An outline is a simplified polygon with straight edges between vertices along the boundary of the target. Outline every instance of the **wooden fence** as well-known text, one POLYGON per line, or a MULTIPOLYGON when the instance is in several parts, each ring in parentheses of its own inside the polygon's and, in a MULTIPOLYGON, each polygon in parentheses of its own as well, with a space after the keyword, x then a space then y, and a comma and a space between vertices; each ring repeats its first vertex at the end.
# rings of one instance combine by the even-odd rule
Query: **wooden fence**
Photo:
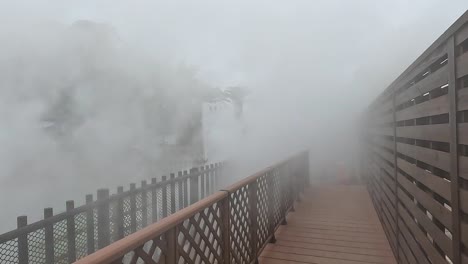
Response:
POLYGON ((110 195, 108 189, 98 190, 96 201, 91 194, 86 197, 86 205, 74 208, 74 202, 69 200, 66 204, 67 211, 53 216, 52 208, 45 208, 44 213, 44 220, 39 221, 28 225, 26 216, 18 217, 18 229, 0 235, 0 263, 4 264, 53 263, 71 263, 88 255, 151 224, 192 204, 214 192, 223 167, 222 163, 218 163, 198 168, 194 168, 189 171, 180 171, 177 176, 171 173, 169 178, 163 176, 160 182, 154 177, 149 184, 145 181, 141 182, 141 187, 137 188, 135 184, 131 184, 129 191, 124 191, 123 187, 119 187, 116 194, 110 195))
POLYGON ((400 263, 468 263, 468 73, 468 13, 467 11, 383 92, 368 109, 365 120, 363 166, 370 193, 395 255, 400 263))
POLYGON ((308 160, 308 153, 302 153, 259 172, 229 187, 219 191, 200 201, 168 217, 106 247, 77 262, 79 264, 116 263, 150 263, 154 264, 165 263, 240 263, 255 263, 262 249, 271 241, 275 240, 274 232, 281 224, 286 224, 286 215, 292 209, 299 192, 307 185, 309 177, 308 160))

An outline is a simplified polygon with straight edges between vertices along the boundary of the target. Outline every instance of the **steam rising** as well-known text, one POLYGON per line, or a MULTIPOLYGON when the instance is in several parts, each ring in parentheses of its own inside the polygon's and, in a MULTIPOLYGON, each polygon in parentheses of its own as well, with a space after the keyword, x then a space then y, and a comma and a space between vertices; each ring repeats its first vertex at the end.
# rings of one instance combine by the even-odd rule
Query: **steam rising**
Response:
MULTIPOLYGON (((355 123, 362 109, 450 25, 468 6, 465 1, 454 1, 449 5, 443 1, 273 1, 105 1, 57 1, 1 1, 0 6, 0 175, 0 232, 14 228, 15 217, 20 214, 40 217, 42 207, 52 206, 60 212, 66 199, 76 199, 79 205, 84 195, 101 187, 111 188, 152 177, 160 169, 154 161, 161 159, 160 141, 165 128, 157 125, 163 123, 175 131, 183 131, 197 115, 201 103, 213 97, 219 87, 241 86, 247 89, 242 115, 235 117, 235 111, 227 110, 204 121, 208 160, 230 159, 237 169, 228 183, 299 150, 311 149, 312 171, 317 175, 325 166, 333 167, 337 159, 352 166, 356 140, 355 123), (161 117, 171 117, 162 123, 161 117)), ((233 105, 218 103, 228 109, 233 105)))

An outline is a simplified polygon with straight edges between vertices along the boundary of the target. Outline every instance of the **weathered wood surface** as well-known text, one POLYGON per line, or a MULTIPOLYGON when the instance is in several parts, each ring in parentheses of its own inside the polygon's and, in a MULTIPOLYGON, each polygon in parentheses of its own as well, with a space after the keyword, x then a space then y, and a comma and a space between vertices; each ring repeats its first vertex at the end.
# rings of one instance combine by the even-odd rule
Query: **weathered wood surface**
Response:
POLYGON ((315 263, 319 264, 360 263, 396 263, 395 259, 365 186, 350 185, 327 186, 313 187, 306 191, 301 203, 296 206, 296 212, 289 213, 287 224, 279 228, 276 233, 276 243, 267 245, 260 257, 259 261, 264 264, 287 263, 315 263))

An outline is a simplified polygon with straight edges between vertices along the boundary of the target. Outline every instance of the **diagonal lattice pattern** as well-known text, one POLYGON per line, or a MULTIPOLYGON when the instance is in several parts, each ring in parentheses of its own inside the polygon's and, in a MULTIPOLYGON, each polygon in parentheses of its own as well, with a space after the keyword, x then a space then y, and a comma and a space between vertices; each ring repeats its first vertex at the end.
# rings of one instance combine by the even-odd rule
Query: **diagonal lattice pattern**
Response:
POLYGON ((165 261, 166 250, 167 248, 166 240, 161 236, 160 236, 148 241, 143 245, 129 252, 123 256, 120 260, 114 263, 131 264, 149 263, 154 264, 163 264, 163 263, 167 264, 165 261))
POLYGON ((218 202, 213 204, 183 222, 178 228, 177 240, 179 259, 175 261, 179 263, 202 263, 206 264, 213 263, 222 263, 222 248, 223 242, 221 232, 221 216, 218 202))
POLYGON ((268 202, 269 204, 268 196, 268 192, 271 190, 268 190, 267 182, 269 174, 265 174, 258 178, 256 183, 257 185, 257 209, 258 211, 256 220, 258 225, 257 236, 257 248, 264 244, 267 239, 269 235, 270 219, 268 213, 268 202))
POLYGON ((0 244, 0 263, 10 264, 17 263, 18 263, 18 255, 17 250, 18 244, 17 239, 13 239, 0 244))
POLYGON ((54 224, 53 228, 54 246, 54 261, 55 263, 64 264, 69 263, 67 254, 68 252, 67 229, 67 222, 68 221, 64 220, 54 224))
POLYGON ((32 263, 45 263, 45 231, 44 229, 40 229, 35 231, 28 234, 28 250, 29 262, 32 263))
POLYGON ((237 263, 241 264, 250 263, 250 251, 251 247, 250 243, 250 237, 251 233, 249 222, 250 224, 251 220, 249 213, 248 194, 248 186, 245 186, 230 194, 229 201, 230 199, 230 225, 231 259, 231 263, 237 263))

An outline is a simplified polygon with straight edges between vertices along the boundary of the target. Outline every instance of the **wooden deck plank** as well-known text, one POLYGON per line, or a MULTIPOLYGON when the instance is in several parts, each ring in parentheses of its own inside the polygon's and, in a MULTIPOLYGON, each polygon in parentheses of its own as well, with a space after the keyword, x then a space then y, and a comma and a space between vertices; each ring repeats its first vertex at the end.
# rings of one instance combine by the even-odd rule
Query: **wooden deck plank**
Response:
POLYGON ((349 264, 356 263, 373 263, 392 264, 396 262, 387 239, 374 209, 365 186, 345 186, 336 185, 316 187, 309 189, 304 196, 301 203, 296 206, 296 212, 288 214, 288 224, 279 228, 276 233, 276 243, 267 245, 259 259, 260 263, 268 264, 285 263, 349 264))

